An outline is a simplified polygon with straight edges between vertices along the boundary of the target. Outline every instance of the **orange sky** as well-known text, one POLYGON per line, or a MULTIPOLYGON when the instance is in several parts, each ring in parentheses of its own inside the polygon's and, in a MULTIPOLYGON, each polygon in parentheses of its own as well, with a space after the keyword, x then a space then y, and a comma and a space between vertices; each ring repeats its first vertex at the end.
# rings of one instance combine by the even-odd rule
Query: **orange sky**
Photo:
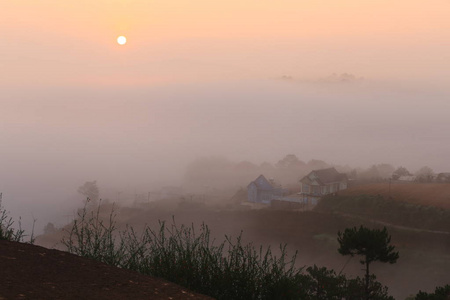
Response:
POLYGON ((45 0, 2 1, 0 5, 0 33, 3 42, 0 50, 1 82, 9 84, 37 83, 46 84, 145 84, 194 79, 198 81, 214 78, 255 77, 277 77, 285 74, 303 77, 327 76, 332 73, 347 72, 366 77, 385 78, 397 78, 410 77, 415 80, 445 77, 444 69, 449 69, 450 37, 450 3, 446 1, 388 1, 332 0, 314 1, 284 0, 275 1, 247 0, 212 1, 208 0, 147 1, 141 0, 54 1, 45 0), (114 39, 121 34, 128 36, 129 44, 119 48, 114 39))

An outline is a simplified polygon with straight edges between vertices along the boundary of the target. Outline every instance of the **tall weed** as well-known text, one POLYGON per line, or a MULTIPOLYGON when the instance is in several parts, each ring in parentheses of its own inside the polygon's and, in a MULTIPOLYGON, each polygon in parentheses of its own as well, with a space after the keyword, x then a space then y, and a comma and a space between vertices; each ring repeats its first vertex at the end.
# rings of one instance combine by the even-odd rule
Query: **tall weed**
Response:
POLYGON ((235 238, 226 236, 224 241, 220 243, 211 238, 210 231, 207 225, 202 224, 197 231, 194 226, 176 225, 175 220, 169 225, 163 221, 159 221, 159 228, 155 230, 146 225, 142 233, 138 233, 128 225, 124 231, 119 231, 116 226, 114 209, 106 222, 100 219, 100 206, 95 210, 90 210, 86 205, 79 213, 67 235, 62 242, 71 253, 97 260, 119 267, 135 270, 145 274, 161 277, 196 291, 221 299, 298 299, 299 293, 298 289, 301 269, 295 268, 296 255, 288 259, 285 246, 280 246, 280 256, 276 257, 269 248, 265 250, 261 247, 257 249, 251 244, 243 244, 242 239, 242 234, 235 238))
MULTIPOLYGON (((26 236, 24 228, 22 230, 20 218, 18 224, 18 229, 14 228, 14 222, 12 218, 7 214, 9 214, 6 210, 2 205, 2 193, 0 193, 0 240, 4 240, 20 242, 24 242, 26 236)), ((34 222, 33 224, 33 229, 28 242, 29 243, 33 244, 35 239, 34 238, 34 222)))

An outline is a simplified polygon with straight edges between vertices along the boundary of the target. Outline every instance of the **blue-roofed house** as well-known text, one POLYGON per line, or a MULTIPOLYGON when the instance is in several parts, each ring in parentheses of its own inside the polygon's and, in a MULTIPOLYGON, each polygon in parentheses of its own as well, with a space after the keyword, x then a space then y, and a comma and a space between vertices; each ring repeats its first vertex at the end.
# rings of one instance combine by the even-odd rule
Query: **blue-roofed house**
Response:
POLYGON ((276 197, 282 196, 283 192, 282 188, 276 186, 268 180, 262 175, 261 175, 253 181, 247 186, 248 196, 248 201, 250 202, 259 203, 270 204, 272 199, 276 197))

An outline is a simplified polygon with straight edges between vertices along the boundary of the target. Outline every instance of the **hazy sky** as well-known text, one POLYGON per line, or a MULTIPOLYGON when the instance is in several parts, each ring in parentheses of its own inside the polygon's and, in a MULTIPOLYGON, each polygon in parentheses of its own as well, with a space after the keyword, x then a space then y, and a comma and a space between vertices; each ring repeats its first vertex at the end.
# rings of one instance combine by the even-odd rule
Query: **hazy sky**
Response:
POLYGON ((321 1, 283 0, 276 1, 246 0, 211 1, 204 0, 152 1, 77 0, 53 1, 16 0, 0 2, 0 33, 2 38, 0 51, 1 83, 12 85, 112 85, 133 86, 185 81, 204 81, 208 79, 265 78, 284 75, 300 77, 317 77, 346 72, 369 78, 429 81, 442 81, 450 76, 450 4, 447 0, 437 1, 406 0, 396 1, 325 0, 321 1), (127 35, 129 43, 121 48, 114 40, 119 35, 127 35))
POLYGON ((189 161, 201 156, 221 155, 237 161, 274 162, 292 152, 303 160, 322 159, 332 163, 366 167, 371 164, 384 162, 408 167, 413 171, 426 164, 436 171, 450 171, 448 156, 450 152, 450 1, 279 0, 179 1, 72 0, 56 1, 15 0, 0 2, 0 189, 11 210, 19 209, 39 215, 53 213, 76 197, 76 188, 87 180, 98 180, 100 186, 115 186, 119 189, 144 190, 149 186, 181 179, 184 168, 189 161), (339 83, 339 76, 329 77, 333 74, 349 73, 361 79, 339 83), (115 42, 118 35, 125 35, 129 42, 121 47, 115 42), (293 80, 279 80, 283 76, 291 76, 293 80))

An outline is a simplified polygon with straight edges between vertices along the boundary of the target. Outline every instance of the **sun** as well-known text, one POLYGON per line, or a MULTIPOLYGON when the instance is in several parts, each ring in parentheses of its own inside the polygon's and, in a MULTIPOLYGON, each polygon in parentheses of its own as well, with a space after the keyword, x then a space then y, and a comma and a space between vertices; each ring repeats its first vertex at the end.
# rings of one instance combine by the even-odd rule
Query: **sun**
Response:
POLYGON ((125 45, 127 42, 127 40, 125 36, 119 36, 117 39, 117 43, 120 45, 125 45))

